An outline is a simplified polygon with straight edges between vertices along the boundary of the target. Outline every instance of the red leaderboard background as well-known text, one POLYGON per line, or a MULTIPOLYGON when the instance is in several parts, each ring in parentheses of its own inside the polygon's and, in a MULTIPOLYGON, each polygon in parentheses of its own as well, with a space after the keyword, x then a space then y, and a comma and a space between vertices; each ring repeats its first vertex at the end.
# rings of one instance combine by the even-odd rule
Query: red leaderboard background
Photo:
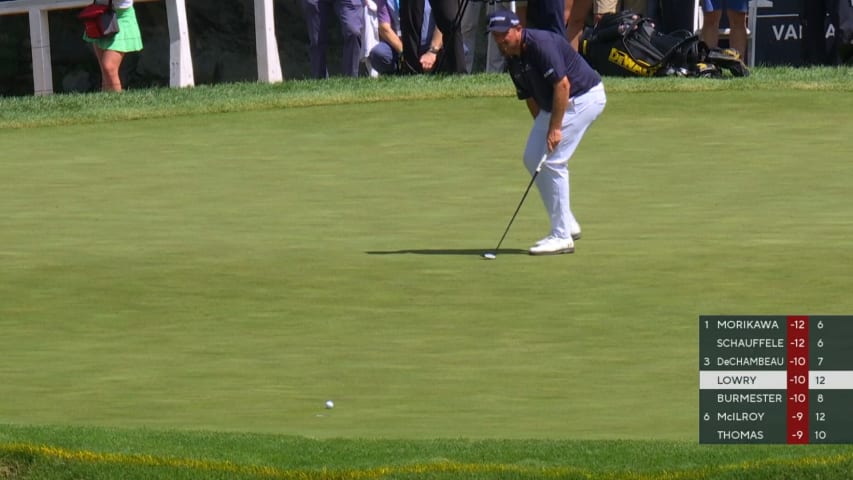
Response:
POLYGON ((699 316, 700 336, 700 443, 776 443, 799 444, 822 443, 853 443, 853 316, 699 316))

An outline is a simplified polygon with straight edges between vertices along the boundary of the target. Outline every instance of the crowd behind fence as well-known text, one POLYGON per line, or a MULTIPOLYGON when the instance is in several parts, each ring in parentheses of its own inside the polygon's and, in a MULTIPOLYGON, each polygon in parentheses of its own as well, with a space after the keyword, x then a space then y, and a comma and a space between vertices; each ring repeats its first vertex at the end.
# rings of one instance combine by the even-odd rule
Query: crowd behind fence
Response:
MULTIPOLYGON (((32 63, 32 75, 33 91, 37 96, 54 92, 49 13, 59 10, 80 9, 89 4, 92 0, 0 0, 0 18, 9 15, 27 15, 32 63)), ((789 4, 789 11, 801 0, 752 0, 753 7, 750 11, 750 63, 756 60, 755 45, 759 44, 759 54, 776 53, 782 48, 789 51, 782 60, 795 63, 800 53, 799 37, 792 45, 789 35, 772 37, 772 33, 780 31, 792 31, 799 22, 796 13, 781 15, 772 11, 775 2, 776 10, 789 4), (761 9, 774 14, 765 14, 765 23, 760 26, 756 19, 761 17, 761 9), (770 21, 790 23, 778 27, 770 21), (760 32, 756 32, 757 24, 760 32)), ((168 57, 169 85, 173 87, 193 86, 196 81, 188 24, 186 0, 136 0, 137 3, 159 3, 165 6, 168 29, 168 57)), ((253 35, 257 65, 257 80, 266 83, 280 82, 284 79, 282 63, 279 54, 279 38, 277 38, 274 0, 245 0, 253 7, 254 29, 253 35)), ((690 11, 683 15, 691 23, 688 27, 697 28, 695 23, 697 2, 681 0, 677 4, 690 11)), ((366 0, 365 20, 369 22, 371 0, 366 0)), ((510 5, 509 1, 497 0, 504 9, 510 5)), ((466 0, 472 3, 496 3, 482 0, 466 0)), ((475 47, 479 50, 485 50, 485 40, 475 47)), ((285 52, 295 49, 293 45, 283 45, 285 52)), ((782 63, 775 61, 778 56, 765 63, 782 63)), ((486 52, 479 51, 480 58, 484 57, 486 52)), ((659 3, 649 1, 650 5, 659 3)), ((368 64, 366 71, 371 71, 368 64)))

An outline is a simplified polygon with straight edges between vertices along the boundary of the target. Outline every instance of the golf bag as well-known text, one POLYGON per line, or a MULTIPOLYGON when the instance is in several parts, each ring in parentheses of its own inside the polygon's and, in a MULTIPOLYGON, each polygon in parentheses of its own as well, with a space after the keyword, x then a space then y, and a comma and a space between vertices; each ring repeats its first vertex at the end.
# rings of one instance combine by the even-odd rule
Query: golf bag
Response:
POLYGON ((721 77, 724 70, 730 71, 733 76, 747 76, 749 72, 739 53, 733 49, 709 49, 696 35, 685 30, 664 34, 656 30, 653 20, 631 11, 624 11, 619 13, 606 14, 593 29, 587 29, 581 41, 581 53, 590 65, 601 74, 607 76, 631 76, 652 77, 656 76, 721 77))

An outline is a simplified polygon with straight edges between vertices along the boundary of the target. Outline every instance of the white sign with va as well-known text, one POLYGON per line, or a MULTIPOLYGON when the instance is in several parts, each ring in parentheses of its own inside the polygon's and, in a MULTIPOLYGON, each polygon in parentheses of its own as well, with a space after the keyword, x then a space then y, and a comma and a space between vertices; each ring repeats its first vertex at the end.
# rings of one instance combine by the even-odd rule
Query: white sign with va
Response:
MULTIPOLYGON (((802 40, 802 26, 799 24, 789 23, 787 24, 770 25, 773 32, 773 36, 776 41, 791 40, 802 40)), ((827 39, 835 37, 835 30, 834 26, 830 24, 827 29, 825 36, 827 39)))

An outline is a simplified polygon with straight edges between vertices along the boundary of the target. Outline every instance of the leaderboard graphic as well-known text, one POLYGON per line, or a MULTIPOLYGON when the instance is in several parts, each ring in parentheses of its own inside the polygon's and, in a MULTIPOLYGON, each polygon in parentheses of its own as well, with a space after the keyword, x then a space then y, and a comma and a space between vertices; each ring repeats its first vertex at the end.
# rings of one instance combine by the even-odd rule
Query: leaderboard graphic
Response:
POLYGON ((700 443, 823 444, 853 443, 853 316, 699 316, 700 443))

